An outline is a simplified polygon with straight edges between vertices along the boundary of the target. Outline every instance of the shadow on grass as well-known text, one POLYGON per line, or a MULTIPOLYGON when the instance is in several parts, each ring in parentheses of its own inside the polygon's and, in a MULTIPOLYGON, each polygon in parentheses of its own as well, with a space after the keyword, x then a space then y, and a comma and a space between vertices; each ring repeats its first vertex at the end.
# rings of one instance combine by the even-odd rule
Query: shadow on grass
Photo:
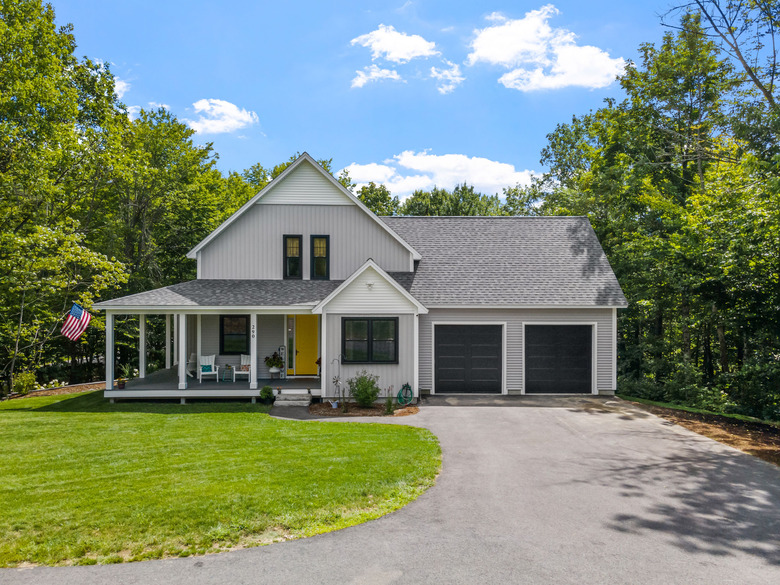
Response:
POLYGON ((268 413, 271 407, 266 405, 258 404, 253 404, 248 400, 241 401, 225 400, 198 400, 188 399, 187 404, 181 405, 179 400, 131 401, 117 402, 113 404, 103 397, 103 390, 78 395, 36 408, 30 410, 37 412, 77 413, 141 413, 182 415, 184 414, 219 413, 268 413))
MULTIPOLYGON (((606 481, 609 485, 621 487, 621 497, 631 498, 631 512, 616 514, 607 523, 607 528, 629 535, 663 534, 668 542, 689 553, 702 556, 726 557, 741 553, 757 557, 774 566, 780 566, 780 470, 742 454, 723 450, 712 451, 703 447, 690 445, 690 437, 672 435, 665 438, 678 443, 673 454, 660 457, 649 456, 644 462, 627 461, 612 464, 608 470, 603 470, 598 481, 606 481)), ((657 432, 651 435, 658 440, 657 432)))

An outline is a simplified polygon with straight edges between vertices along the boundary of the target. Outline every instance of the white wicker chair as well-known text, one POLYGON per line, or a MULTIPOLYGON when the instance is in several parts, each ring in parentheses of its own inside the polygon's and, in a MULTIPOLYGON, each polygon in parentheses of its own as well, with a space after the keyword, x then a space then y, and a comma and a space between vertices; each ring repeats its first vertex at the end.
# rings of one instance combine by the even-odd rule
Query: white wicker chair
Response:
POLYGON ((200 356, 197 371, 199 382, 202 382, 203 377, 214 376, 215 380, 219 383, 219 366, 215 366, 215 355, 210 355, 208 356, 200 356))
POLYGON ((241 376, 245 375, 248 381, 251 381, 251 355, 241 354, 241 361, 240 366, 233 367, 233 382, 235 382, 237 376, 241 376))

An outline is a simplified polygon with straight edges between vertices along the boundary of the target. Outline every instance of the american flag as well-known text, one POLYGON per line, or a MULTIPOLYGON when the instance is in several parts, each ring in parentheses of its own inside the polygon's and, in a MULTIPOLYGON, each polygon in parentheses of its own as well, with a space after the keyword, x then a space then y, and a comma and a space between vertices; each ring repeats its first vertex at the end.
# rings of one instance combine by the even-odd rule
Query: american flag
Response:
POLYGON ((91 315, 79 305, 74 303, 62 326, 61 333, 66 337, 75 341, 80 337, 87 327, 91 319, 91 315))

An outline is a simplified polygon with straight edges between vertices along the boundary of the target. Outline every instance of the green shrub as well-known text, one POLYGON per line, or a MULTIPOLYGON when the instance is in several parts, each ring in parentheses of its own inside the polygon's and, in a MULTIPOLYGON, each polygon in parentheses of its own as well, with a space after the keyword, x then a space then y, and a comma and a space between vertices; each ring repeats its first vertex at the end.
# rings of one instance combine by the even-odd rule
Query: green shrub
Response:
POLYGON ((394 405, 392 396, 387 396, 385 403, 385 413, 389 415, 394 413, 394 405))
POLYGON ((354 377, 347 380, 347 384, 351 395, 359 406, 364 407, 371 407, 380 393, 380 389, 377 383, 379 378, 375 375, 369 374, 366 370, 362 370, 359 374, 354 377))
POLYGON ((35 388, 36 382, 36 378, 34 373, 26 372, 15 375, 13 381, 13 391, 21 395, 26 395, 35 388))
POLYGON ((271 386, 265 385, 260 391, 260 399, 265 401, 269 401, 273 399, 273 390, 271 386))
POLYGON ((728 408, 733 412, 757 417, 769 420, 780 420, 780 362, 772 356, 761 358, 744 364, 739 371, 725 375, 725 390, 733 404, 728 408))

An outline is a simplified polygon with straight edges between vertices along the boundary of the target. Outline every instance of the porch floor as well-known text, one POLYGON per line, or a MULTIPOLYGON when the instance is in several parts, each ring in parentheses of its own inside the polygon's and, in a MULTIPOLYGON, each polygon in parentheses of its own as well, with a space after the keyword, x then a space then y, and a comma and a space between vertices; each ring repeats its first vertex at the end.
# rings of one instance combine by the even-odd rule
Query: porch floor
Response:
POLYGON ((258 378, 258 389, 250 389, 248 381, 245 376, 234 383, 231 376, 228 380, 222 381, 222 371, 220 371, 220 381, 216 382, 212 377, 200 383, 196 377, 187 377, 187 389, 181 391, 178 387, 178 368, 174 367, 147 374, 145 378, 136 378, 128 381, 124 389, 115 388, 104 392, 105 398, 212 398, 257 397, 262 387, 266 385, 270 386, 275 390, 281 389, 282 393, 305 393, 310 389, 312 395, 320 395, 321 380, 315 377, 305 378, 269 379, 258 378))

